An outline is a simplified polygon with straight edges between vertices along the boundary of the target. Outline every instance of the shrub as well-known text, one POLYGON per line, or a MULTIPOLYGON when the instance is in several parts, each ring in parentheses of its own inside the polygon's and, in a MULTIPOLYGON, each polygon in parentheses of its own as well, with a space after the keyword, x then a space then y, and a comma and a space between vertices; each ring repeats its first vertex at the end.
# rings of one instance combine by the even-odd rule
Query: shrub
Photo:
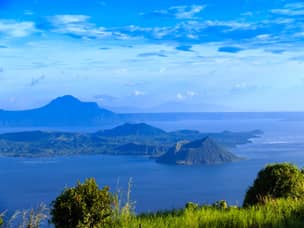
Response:
POLYGON ((103 227, 112 224, 112 202, 113 198, 111 194, 108 187, 104 187, 104 188, 100 190, 94 179, 87 179, 82 185, 79 181, 75 187, 66 189, 52 202, 51 218, 51 222, 57 227, 63 228, 88 227, 103 227))
POLYGON ((216 208, 221 209, 227 209, 228 208, 228 204, 226 200, 219 200, 221 201, 217 201, 212 205, 216 208))
POLYGON ((267 166, 259 172, 257 177, 252 186, 248 190, 245 196, 244 202, 244 206, 253 205, 258 203, 262 203, 267 198, 275 199, 278 198, 304 198, 304 175, 302 171, 294 165, 287 163, 282 163, 280 164, 275 164, 267 166))
POLYGON ((199 209, 199 205, 195 203, 191 202, 187 202, 189 203, 186 203, 185 208, 191 210, 195 210, 199 209))

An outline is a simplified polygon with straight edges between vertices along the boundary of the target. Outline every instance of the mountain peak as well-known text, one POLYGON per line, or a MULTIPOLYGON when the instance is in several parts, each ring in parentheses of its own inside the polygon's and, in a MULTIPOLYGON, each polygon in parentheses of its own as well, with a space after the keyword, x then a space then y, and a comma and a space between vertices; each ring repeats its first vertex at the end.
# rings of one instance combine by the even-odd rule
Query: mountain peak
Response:
POLYGON ((216 147, 218 146, 216 142, 209 136, 206 136, 205 138, 193 141, 190 142, 184 145, 185 147, 190 148, 197 148, 208 145, 216 146, 216 147))
POLYGON ((63 95, 65 96, 58 97, 53 100, 55 102, 81 102, 79 99, 71 95, 63 95))
POLYGON ((35 109, 18 111, 9 111, 0 113, 0 125, 4 123, 10 126, 57 126, 55 127, 64 126, 64 127, 71 126, 91 126, 102 125, 112 123, 118 121, 119 116, 114 113, 110 111, 100 107, 96 102, 84 102, 71 95, 67 95, 58 97, 51 101, 47 104, 41 107, 35 109))
POLYGON ((102 110, 98 105, 96 102, 84 102, 75 97, 71 95, 63 95, 65 96, 58 97, 51 101, 50 103, 43 107, 44 108, 55 110, 73 111, 81 111, 88 110, 96 112, 102 110))
POLYGON ((57 104, 68 105, 72 105, 84 103, 85 102, 82 102, 77 98, 71 95, 63 95, 65 96, 58 97, 53 100, 48 104, 51 105, 55 105, 53 104, 59 105, 57 104))
POLYGON ((205 138, 186 143, 181 143, 174 146, 158 159, 159 162, 168 163, 189 165, 198 164, 215 164, 236 161, 240 159, 236 156, 222 147, 221 145, 217 144, 214 140, 207 136, 205 138))
POLYGON ((151 136, 149 137, 156 136, 166 134, 166 132, 161 129, 154 127, 144 123, 126 123, 122 125, 120 125, 112 129, 106 130, 104 130, 101 134, 109 136, 114 136, 112 135, 119 136, 127 136, 131 135, 144 136, 151 136))

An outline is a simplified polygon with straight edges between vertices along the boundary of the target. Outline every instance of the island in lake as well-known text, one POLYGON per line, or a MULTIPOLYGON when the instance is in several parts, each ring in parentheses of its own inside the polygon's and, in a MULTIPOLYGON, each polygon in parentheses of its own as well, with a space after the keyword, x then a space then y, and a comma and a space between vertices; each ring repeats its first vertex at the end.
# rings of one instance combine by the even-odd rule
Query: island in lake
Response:
POLYGON ((168 152, 161 156, 157 160, 158 162, 163 163, 182 165, 188 165, 211 164, 217 164, 229 162, 238 161, 242 159, 229 151, 217 143, 208 136, 200 140, 197 140, 189 142, 180 142, 171 148, 170 148, 168 152))
POLYGON ((239 160, 239 158, 226 150, 224 148, 232 148, 238 145, 243 144, 250 143, 252 138, 258 137, 262 132, 257 130, 246 132, 234 132, 226 131, 218 133, 203 133, 198 131, 188 130, 184 130, 168 132, 156 127, 143 123, 127 123, 113 128, 90 133, 55 132, 39 131, 30 131, 0 134, 0 156, 28 157, 44 157, 68 155, 83 155, 96 154, 119 155, 135 155, 148 156, 156 159, 161 162, 180 164, 210 164, 234 161, 239 160), (173 154, 177 152, 178 156, 174 158, 173 154), (171 157, 174 160, 170 161, 171 157))

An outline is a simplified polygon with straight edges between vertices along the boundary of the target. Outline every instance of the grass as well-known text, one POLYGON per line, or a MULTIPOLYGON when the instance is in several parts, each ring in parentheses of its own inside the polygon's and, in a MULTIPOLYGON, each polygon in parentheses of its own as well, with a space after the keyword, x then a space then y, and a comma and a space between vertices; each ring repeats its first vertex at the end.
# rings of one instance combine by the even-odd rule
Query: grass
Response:
MULTIPOLYGON (((225 201, 221 201, 217 202, 213 205, 206 205, 200 206, 193 203, 188 203, 184 209, 145 214, 135 215, 134 210, 134 203, 130 199, 132 180, 129 180, 127 195, 124 201, 122 195, 119 190, 114 200, 113 217, 113 224, 108 227, 119 228, 202 228, 206 227, 217 228, 269 228, 290 228, 304 227, 304 199, 264 199, 263 204, 247 207, 228 206, 225 201)), ((49 217, 47 208, 43 204, 36 210, 29 210, 21 212, 17 212, 7 221, 0 227, 7 228, 15 227, 26 228, 39 228, 43 224, 47 224, 49 217)))
POLYGON ((48 209, 45 204, 41 203, 36 209, 17 211, 6 219, 3 224, 1 223, 2 219, 1 218, 5 216, 5 212, 0 215, 0 223, 0 227, 7 228, 37 228, 41 227, 42 224, 47 224, 48 216, 48 209))
MULTIPOLYGON (((239 208, 234 206, 222 207, 220 204, 208 206, 209 205, 199 206, 190 203, 185 209, 137 215, 133 215, 126 211, 119 213, 119 217, 116 217, 114 226, 112 223, 111 227, 118 228, 185 228, 201 228, 205 227, 220 228, 230 228, 234 227, 239 228, 255 228, 266 227, 281 228, 292 227, 290 228, 304 227, 304 200, 284 199, 280 199, 276 200, 268 200, 262 205, 255 206, 244 208, 239 208)), ((4 227, 38 228, 41 221, 47 219, 38 215, 42 212, 36 213, 30 211, 21 224, 4 224, 4 227)))
POLYGON ((280 199, 278 200, 268 200, 265 204, 261 205, 244 208, 231 207, 223 208, 219 208, 215 206, 189 207, 183 210, 178 210, 166 212, 161 212, 128 217, 126 220, 122 218, 119 224, 116 224, 116 227, 129 228, 146 228, 187 227, 191 228, 212 227, 216 228, 235 227, 244 228, 248 227, 252 228, 265 227, 285 228, 286 227, 304 227, 304 200, 280 199))

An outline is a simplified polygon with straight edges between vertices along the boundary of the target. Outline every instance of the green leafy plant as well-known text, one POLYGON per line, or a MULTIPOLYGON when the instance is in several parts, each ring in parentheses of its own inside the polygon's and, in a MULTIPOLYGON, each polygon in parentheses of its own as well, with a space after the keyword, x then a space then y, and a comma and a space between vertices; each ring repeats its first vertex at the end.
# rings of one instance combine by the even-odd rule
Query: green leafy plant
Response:
POLYGON ((217 201, 212 205, 216 208, 221 209, 228 209, 228 204, 226 200, 219 200, 221 201, 217 201))
POLYGON ((259 172, 257 177, 252 186, 248 190, 245 196, 244 202, 244 206, 252 205, 262 203, 267 199, 286 198, 291 198, 295 199, 304 198, 304 174, 299 168, 292 164, 286 163, 282 163, 280 164, 273 164, 267 166, 259 172))
POLYGON ((87 179, 82 185, 79 181, 76 186, 72 188, 66 189, 60 194, 52 204, 51 217, 52 215, 51 222, 57 227, 63 228, 88 227, 104 227, 112 224, 112 216, 113 212, 112 207, 113 198, 107 186, 100 190, 96 183, 95 179, 87 179))
POLYGON ((195 203, 191 202, 187 202, 189 203, 186 203, 185 208, 189 210, 195 210, 199 209, 199 205, 195 203))

